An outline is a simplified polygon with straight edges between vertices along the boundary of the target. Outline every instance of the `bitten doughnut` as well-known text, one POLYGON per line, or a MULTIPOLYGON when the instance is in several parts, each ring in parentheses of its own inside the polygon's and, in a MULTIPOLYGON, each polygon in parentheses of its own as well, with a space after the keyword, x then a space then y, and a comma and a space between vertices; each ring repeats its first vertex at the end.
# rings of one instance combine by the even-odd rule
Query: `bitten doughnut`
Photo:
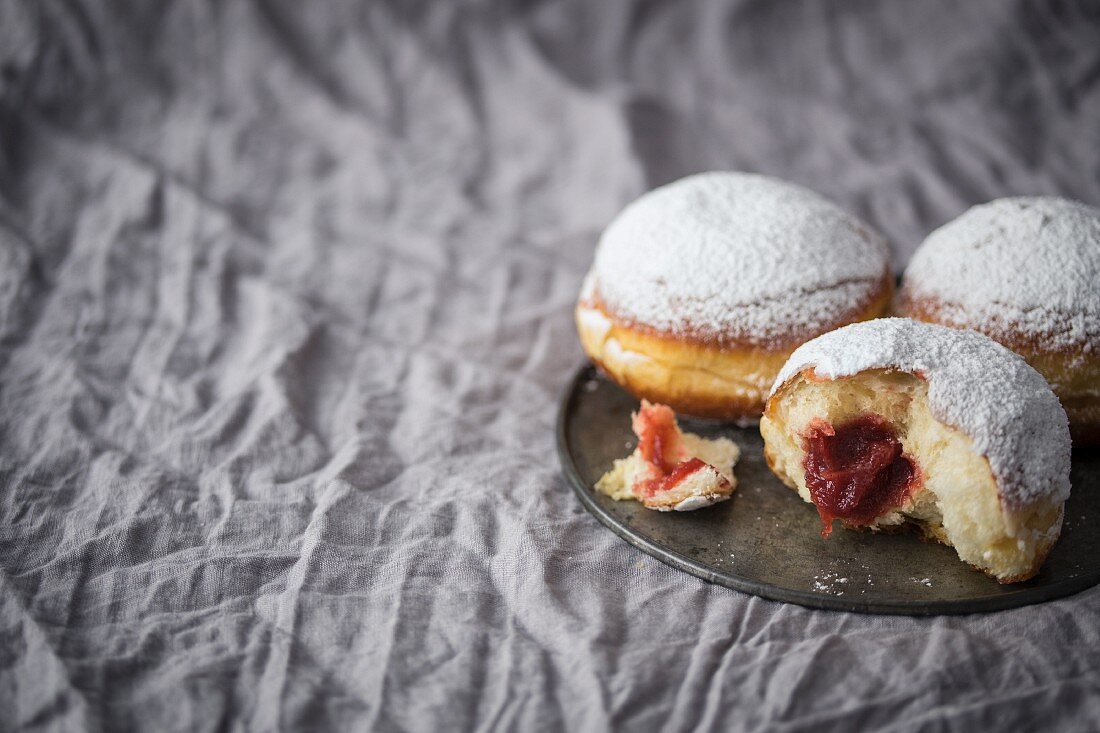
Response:
POLYGON ((1023 197, 998 200, 975 207, 931 234, 915 254, 907 268, 898 301, 901 314, 924 321, 980 331, 1021 355, 1048 380, 1067 413, 1076 444, 1100 444, 1100 209, 1055 197, 1023 197))
POLYGON ((759 417, 771 382, 793 349, 806 340, 842 325, 878 316, 888 308, 893 290, 885 241, 857 218, 805 188, 764 176, 729 172, 715 172, 691 176, 647 193, 626 207, 604 232, 576 308, 576 322, 584 350, 613 380, 640 398, 667 404, 678 412, 703 417, 734 419, 759 417))
POLYGON ((760 425, 767 462, 775 474, 819 510, 823 536, 828 536, 835 518, 850 526, 880 530, 904 524, 914 524, 928 536, 953 547, 962 560, 1002 582, 1016 582, 1034 576, 1060 534, 1064 503, 1069 494, 1070 442, 1066 415, 1044 378, 1016 354, 977 332, 892 318, 851 325, 815 339, 797 349, 779 374, 760 425))

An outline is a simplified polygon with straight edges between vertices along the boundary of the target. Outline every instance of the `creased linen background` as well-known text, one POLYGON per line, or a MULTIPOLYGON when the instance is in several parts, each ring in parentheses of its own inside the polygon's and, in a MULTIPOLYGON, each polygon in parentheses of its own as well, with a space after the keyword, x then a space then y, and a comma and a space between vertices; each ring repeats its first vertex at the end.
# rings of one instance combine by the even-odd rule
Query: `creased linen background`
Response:
POLYGON ((926 233, 975 203, 1013 193, 1057 193, 1100 204, 1100 6, 1090 2, 364 2, 360 3, 4 1, 0 6, 0 729, 346 729, 915 730, 1096 729, 1100 723, 1100 592, 996 615, 916 620, 819 612, 759 600, 682 575, 630 548, 583 511, 560 475, 552 438, 557 394, 581 358, 569 312, 600 230, 624 203, 648 188, 694 171, 736 167, 805 183, 869 220, 892 240, 898 267, 926 233))

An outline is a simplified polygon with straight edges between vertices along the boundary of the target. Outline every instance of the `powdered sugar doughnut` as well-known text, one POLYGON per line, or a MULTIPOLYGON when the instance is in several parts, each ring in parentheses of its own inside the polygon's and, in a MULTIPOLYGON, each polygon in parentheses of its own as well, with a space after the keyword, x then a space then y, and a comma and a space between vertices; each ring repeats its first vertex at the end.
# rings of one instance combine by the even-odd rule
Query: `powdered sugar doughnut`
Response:
POLYGON ((808 189, 763 176, 728 171, 694 175, 647 193, 625 208, 604 233, 576 309, 577 325, 585 351, 612 378, 639 397, 668 404, 679 412, 707 417, 733 418, 758 417, 768 389, 780 366, 799 343, 842 325, 882 314, 893 292, 886 243, 869 226, 808 189))
POLYGON ((890 317, 852 325, 814 339, 796 350, 779 374, 761 422, 767 460, 774 473, 819 509, 826 536, 835 517, 850 525, 882 529, 908 522, 956 549, 961 559, 1006 583, 1034 576, 1060 533, 1064 503, 1069 494, 1070 442, 1066 415, 1044 378, 1019 356, 977 332, 890 317))
POLYGON ((906 269, 899 301, 900 313, 921 320, 980 331, 1017 352, 1046 377, 1068 413, 1076 442, 1100 442, 1100 209, 1056 197, 1021 197, 1002 199, 975 207, 929 235, 906 269))

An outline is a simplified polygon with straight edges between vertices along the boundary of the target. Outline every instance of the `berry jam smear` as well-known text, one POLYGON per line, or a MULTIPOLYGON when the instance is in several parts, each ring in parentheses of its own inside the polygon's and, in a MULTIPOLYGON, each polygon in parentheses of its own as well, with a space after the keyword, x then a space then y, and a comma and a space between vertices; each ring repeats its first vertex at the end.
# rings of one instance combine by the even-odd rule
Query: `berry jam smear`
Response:
POLYGON ((643 459, 663 475, 669 474, 687 457, 681 434, 677 424, 674 412, 667 406, 643 401, 638 412, 634 414, 631 427, 639 439, 639 449, 643 459))
POLYGON ((632 428, 639 439, 639 451, 649 467, 648 478, 637 482, 633 488, 634 494, 642 498, 649 498, 674 488, 695 472, 708 466, 704 461, 688 455, 673 411, 667 406, 643 401, 640 409, 633 417, 632 428))
POLYGON ((822 538, 830 536, 834 519, 840 519, 850 525, 868 525, 879 517, 903 505, 921 485, 920 471, 913 459, 905 454, 895 431, 884 417, 868 413, 837 427, 821 419, 813 419, 803 437, 806 454, 803 462, 808 490, 822 521, 822 538))
POLYGON ((709 465, 698 458, 692 458, 681 463, 670 473, 662 478, 650 479, 641 483, 633 489, 636 494, 648 499, 656 495, 673 489, 690 476, 701 469, 705 469, 709 465))

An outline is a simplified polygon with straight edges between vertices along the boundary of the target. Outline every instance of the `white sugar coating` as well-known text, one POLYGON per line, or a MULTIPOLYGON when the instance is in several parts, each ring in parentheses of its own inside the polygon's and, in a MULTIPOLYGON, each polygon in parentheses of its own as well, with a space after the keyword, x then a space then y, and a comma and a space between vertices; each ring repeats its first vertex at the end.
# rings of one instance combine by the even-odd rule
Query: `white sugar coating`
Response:
POLYGON ((987 458, 1000 489, 1003 504, 1017 508, 1041 499, 1063 500, 1069 496, 1070 439, 1066 414, 1044 378, 1019 356, 980 333, 898 318, 885 318, 850 325, 811 340, 795 350, 778 375, 771 394, 797 374, 812 367, 818 377, 833 379, 854 375, 869 369, 893 369, 923 376, 928 386, 929 405, 934 418, 969 435, 975 451, 987 458))
POLYGON ((1086 351, 1100 350, 1100 209, 1056 197, 1018 197, 1001 199, 975 207, 932 233, 913 257, 905 273, 906 298, 935 299, 945 322, 993 333, 1006 331, 1021 333, 1054 348, 1084 347, 1086 351))
POLYGON ((647 193, 626 207, 603 233, 593 265, 594 286, 603 304, 615 315, 663 331, 709 339, 732 340, 761 345, 810 337, 852 319, 853 311, 868 307, 888 271, 889 250, 884 240, 867 225, 809 189, 760 175, 731 172, 712 172, 690 176, 647 193))

